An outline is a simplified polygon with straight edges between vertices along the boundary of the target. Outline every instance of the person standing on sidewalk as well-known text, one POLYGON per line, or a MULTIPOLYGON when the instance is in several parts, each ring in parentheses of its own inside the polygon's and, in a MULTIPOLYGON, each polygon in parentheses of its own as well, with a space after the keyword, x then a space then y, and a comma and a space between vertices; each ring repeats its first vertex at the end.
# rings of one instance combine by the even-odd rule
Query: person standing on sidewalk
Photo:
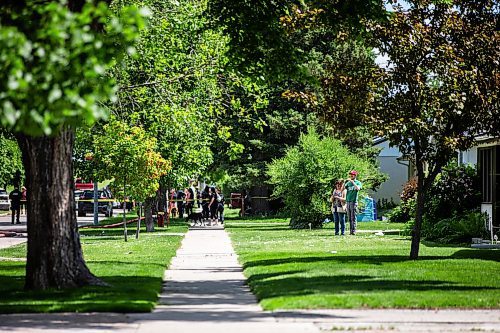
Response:
POLYGON ((351 236, 356 234, 356 226, 357 222, 356 220, 357 216, 356 215, 358 199, 358 194, 362 187, 362 183, 356 179, 359 173, 355 170, 351 170, 349 173, 349 178, 344 184, 344 188, 346 191, 347 215, 348 220, 349 219, 350 232, 351 236))
POLYGON ((217 200, 218 204, 217 207, 217 211, 218 219, 222 225, 223 223, 224 225, 224 201, 225 201, 223 193, 221 193, 220 188, 216 188, 217 200))
POLYGON ((11 207, 10 208, 12 212, 12 217, 11 224, 14 224, 15 219, 17 224, 20 224, 20 207, 22 194, 18 187, 19 186, 15 186, 14 190, 10 192, 9 197, 11 203, 11 207))

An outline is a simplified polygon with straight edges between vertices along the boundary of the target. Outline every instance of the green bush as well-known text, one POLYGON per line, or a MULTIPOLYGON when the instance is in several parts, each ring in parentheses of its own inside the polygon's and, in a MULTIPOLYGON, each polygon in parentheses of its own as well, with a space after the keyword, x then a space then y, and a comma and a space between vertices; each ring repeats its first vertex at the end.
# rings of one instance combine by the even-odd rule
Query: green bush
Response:
POLYGON ((441 243, 451 244, 470 243, 472 238, 477 237, 479 238, 488 236, 485 226, 487 219, 487 215, 479 212, 471 212, 460 217, 458 216, 440 220, 436 223, 427 217, 424 217, 422 228, 422 235, 426 240, 435 241, 441 243))
POLYGON ((411 198, 406 201, 403 201, 388 214, 388 218, 390 222, 394 222, 405 223, 411 220, 415 216, 416 202, 416 198, 411 198))
MULTIPOLYGON (((456 220, 454 216, 463 216, 475 212, 480 208, 481 196, 479 189, 479 180, 475 167, 463 165, 458 165, 456 161, 452 161, 446 166, 438 176, 425 197, 424 217, 430 229, 432 226, 432 221, 446 224, 445 220, 456 220)), ((401 204, 392 210, 388 217, 391 222, 409 222, 415 215, 415 209, 417 189, 417 182, 415 178, 408 181, 403 187, 401 194, 401 204)), ((411 224, 408 228, 412 228, 411 224)))
POLYGON ((481 194, 479 188, 479 178, 474 167, 466 165, 457 165, 456 161, 453 161, 447 165, 436 179, 429 192, 425 204, 425 215, 434 220, 439 220, 461 215, 479 209, 481 201, 481 194))
POLYGON ((309 134, 301 135, 298 145, 289 149, 284 157, 276 160, 269 164, 267 173, 270 177, 270 183, 274 185, 274 196, 283 198, 287 209, 291 216, 291 227, 296 228, 307 228, 311 222, 312 227, 320 227, 326 216, 330 215, 330 205, 329 200, 334 182, 340 178, 345 178, 350 169, 356 169, 360 174, 359 178, 363 185, 364 190, 376 188, 387 178, 378 171, 378 168, 367 160, 352 153, 338 140, 331 138, 321 138, 314 130, 310 130, 309 134))
POLYGON ((412 178, 404 184, 400 195, 401 203, 396 207, 388 214, 388 218, 390 222, 394 222, 405 223, 411 220, 415 215, 416 204, 417 182, 417 178, 412 178))

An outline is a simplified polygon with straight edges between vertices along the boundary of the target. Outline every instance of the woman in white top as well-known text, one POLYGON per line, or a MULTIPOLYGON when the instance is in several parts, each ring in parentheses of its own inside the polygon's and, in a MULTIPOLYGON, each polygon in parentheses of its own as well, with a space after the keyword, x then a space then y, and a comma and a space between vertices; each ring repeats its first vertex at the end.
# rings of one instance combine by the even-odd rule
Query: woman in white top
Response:
POLYGON ((345 231, 345 221, 346 211, 345 207, 346 203, 346 191, 343 187, 343 180, 339 179, 336 183, 330 200, 332 204, 332 209, 333 217, 335 225, 335 235, 339 235, 339 225, 340 227, 341 235, 344 235, 345 231))

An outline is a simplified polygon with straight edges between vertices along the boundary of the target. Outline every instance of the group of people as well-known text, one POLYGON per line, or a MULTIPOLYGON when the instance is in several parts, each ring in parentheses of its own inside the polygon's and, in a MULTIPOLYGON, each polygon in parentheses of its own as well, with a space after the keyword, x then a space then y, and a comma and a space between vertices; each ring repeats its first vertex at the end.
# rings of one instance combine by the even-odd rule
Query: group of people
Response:
POLYGON ((204 219, 209 219, 215 223, 219 222, 223 225, 224 221, 224 207, 225 199, 220 189, 214 186, 206 186, 202 192, 198 192, 192 181, 190 186, 184 189, 174 190, 176 189, 171 190, 169 201, 169 211, 173 217, 177 216, 183 218, 185 214, 188 216, 194 212, 195 208, 201 209, 201 213, 204 219))
POLYGON ((335 227, 335 235, 339 235, 339 230, 343 236, 345 233, 346 214, 349 224, 349 230, 351 235, 356 235, 357 218, 356 214, 357 210, 358 194, 362 187, 362 183, 357 179, 358 173, 356 170, 350 170, 347 180, 340 179, 336 181, 330 200, 333 216, 335 227))

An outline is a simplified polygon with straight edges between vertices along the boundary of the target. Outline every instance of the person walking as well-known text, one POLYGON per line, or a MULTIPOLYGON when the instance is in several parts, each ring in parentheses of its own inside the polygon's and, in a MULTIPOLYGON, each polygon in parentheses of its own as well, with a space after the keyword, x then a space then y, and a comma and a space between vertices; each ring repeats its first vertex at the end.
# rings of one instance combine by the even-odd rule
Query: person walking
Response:
POLYGON ((332 204, 332 208, 333 218, 335 226, 335 235, 339 235, 339 230, 340 228, 341 236, 345 235, 345 226, 346 204, 346 191, 343 187, 344 182, 340 178, 335 184, 330 200, 332 204))
POLYGON ((191 214, 193 213, 193 209, 192 192, 187 188, 184 189, 185 197, 185 211, 187 215, 191 214))
POLYGON ((177 192, 177 196, 176 201, 178 214, 179 218, 183 218, 184 216, 185 202, 184 204, 185 198, 185 192, 183 189, 179 189, 177 192))
POLYGON ((223 223, 224 225, 224 203, 225 199, 223 193, 222 194, 219 188, 216 188, 217 197, 218 207, 217 205, 218 218, 222 225, 223 223))
POLYGON ((10 202, 10 208, 12 213, 12 217, 11 224, 14 224, 15 219, 16 220, 16 224, 20 224, 20 206, 21 202, 22 194, 18 187, 19 186, 15 186, 14 190, 10 192, 9 196, 10 202))
POLYGON ((209 219, 210 217, 210 211, 208 206, 210 201, 210 193, 209 188, 207 185, 202 192, 201 194, 201 198, 202 204, 201 202, 202 210, 202 214, 204 219, 209 219))
POLYGON ((218 206, 217 195, 215 187, 211 187, 209 193, 209 201, 208 208, 211 222, 212 221, 216 226, 218 223, 218 216, 217 212, 218 206))
POLYGON ((358 201, 358 194, 362 187, 362 183, 357 179, 358 173, 356 170, 351 170, 349 173, 349 179, 345 182, 343 188, 346 192, 347 216, 349 220, 350 232, 351 236, 356 234, 356 227, 357 223, 356 218, 357 218, 356 214, 358 201))

